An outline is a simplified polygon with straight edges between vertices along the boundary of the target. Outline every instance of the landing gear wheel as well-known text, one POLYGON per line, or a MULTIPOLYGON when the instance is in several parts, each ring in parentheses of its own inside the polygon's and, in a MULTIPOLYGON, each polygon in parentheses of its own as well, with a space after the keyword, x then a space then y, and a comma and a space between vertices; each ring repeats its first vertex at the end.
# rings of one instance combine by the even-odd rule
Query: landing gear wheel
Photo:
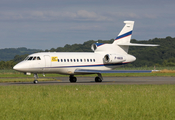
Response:
POLYGON ((103 81, 99 78, 101 77, 96 77, 95 80, 95 82, 101 82, 103 81))
POLYGON ((37 78, 38 80, 38 76, 37 73, 34 73, 34 78, 36 79, 32 82, 35 84, 39 83, 38 82, 37 78))
POLYGON ((77 80, 77 78, 72 76, 70 76, 69 81, 72 82, 76 82, 77 80))
POLYGON ((36 84, 38 83, 38 80, 34 80, 33 83, 36 84))

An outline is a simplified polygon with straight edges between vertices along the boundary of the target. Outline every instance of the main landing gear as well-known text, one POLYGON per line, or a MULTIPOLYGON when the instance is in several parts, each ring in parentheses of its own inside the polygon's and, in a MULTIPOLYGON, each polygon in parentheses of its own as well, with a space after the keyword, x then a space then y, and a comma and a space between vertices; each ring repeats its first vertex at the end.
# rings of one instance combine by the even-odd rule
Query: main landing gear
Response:
MULTIPOLYGON (((101 74, 99 72, 97 77, 95 77, 95 82, 102 82, 103 78, 101 74)), ((74 75, 70 75, 69 77, 69 81, 73 83, 75 83, 77 80, 76 76, 75 78, 74 75)))
POLYGON ((97 77, 95 77, 95 82, 102 82, 103 78, 101 74, 99 72, 97 77))
POLYGON ((101 82, 103 81, 99 78, 101 77, 95 77, 95 82, 101 82))
POLYGON ((35 80, 32 82, 35 84, 39 83, 38 82, 37 78, 38 80, 38 76, 35 72, 34 76, 35 80))
POLYGON ((69 77, 69 81, 72 82, 76 82, 77 80, 76 76, 75 78, 74 75, 70 75, 69 77))

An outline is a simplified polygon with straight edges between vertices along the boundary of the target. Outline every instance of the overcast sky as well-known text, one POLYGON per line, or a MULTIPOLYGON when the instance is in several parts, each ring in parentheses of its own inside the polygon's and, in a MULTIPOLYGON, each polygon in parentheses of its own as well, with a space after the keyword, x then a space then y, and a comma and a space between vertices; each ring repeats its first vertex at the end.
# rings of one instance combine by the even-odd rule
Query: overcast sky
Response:
POLYGON ((63 47, 67 44, 72 44, 76 43, 81 44, 89 40, 109 40, 116 37, 124 25, 123 21, 127 20, 131 20, 135 21, 134 31, 133 32, 132 39, 143 40, 147 40, 155 38, 164 38, 168 36, 175 37, 175 0, 109 0, 0 0, 0 49, 5 48, 14 48, 23 47, 39 49, 43 49, 43 50, 52 48, 63 47))

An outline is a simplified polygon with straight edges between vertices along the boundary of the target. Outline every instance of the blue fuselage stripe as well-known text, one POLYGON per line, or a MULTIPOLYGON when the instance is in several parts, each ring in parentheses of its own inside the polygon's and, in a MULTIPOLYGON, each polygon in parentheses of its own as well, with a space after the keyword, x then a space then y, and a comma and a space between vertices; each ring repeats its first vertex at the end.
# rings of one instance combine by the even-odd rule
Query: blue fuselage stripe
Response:
POLYGON ((83 65, 69 66, 63 66, 49 67, 46 68, 67 68, 71 67, 69 68, 78 67, 93 67, 106 66, 115 66, 127 64, 128 63, 118 63, 114 64, 103 64, 89 65, 83 65))

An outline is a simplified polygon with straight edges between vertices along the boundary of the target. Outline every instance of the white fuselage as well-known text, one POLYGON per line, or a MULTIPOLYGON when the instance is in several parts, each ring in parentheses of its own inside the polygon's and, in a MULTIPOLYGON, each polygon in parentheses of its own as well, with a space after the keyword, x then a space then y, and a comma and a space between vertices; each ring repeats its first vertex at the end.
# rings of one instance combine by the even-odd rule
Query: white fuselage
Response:
MULTIPOLYGON (((136 58, 133 56, 128 54, 122 55, 118 55, 121 56, 126 59, 121 62, 113 63, 105 63, 104 61, 104 57, 106 54, 107 53, 103 53, 83 52, 40 52, 42 53, 37 53, 29 55, 25 60, 21 62, 14 66, 14 69, 21 72, 28 73, 52 73, 67 74, 71 75, 72 74, 76 74, 73 72, 77 69, 81 69, 100 70, 111 70, 121 65, 135 61, 136 58)), ((117 57, 114 58, 117 59, 117 57)))

